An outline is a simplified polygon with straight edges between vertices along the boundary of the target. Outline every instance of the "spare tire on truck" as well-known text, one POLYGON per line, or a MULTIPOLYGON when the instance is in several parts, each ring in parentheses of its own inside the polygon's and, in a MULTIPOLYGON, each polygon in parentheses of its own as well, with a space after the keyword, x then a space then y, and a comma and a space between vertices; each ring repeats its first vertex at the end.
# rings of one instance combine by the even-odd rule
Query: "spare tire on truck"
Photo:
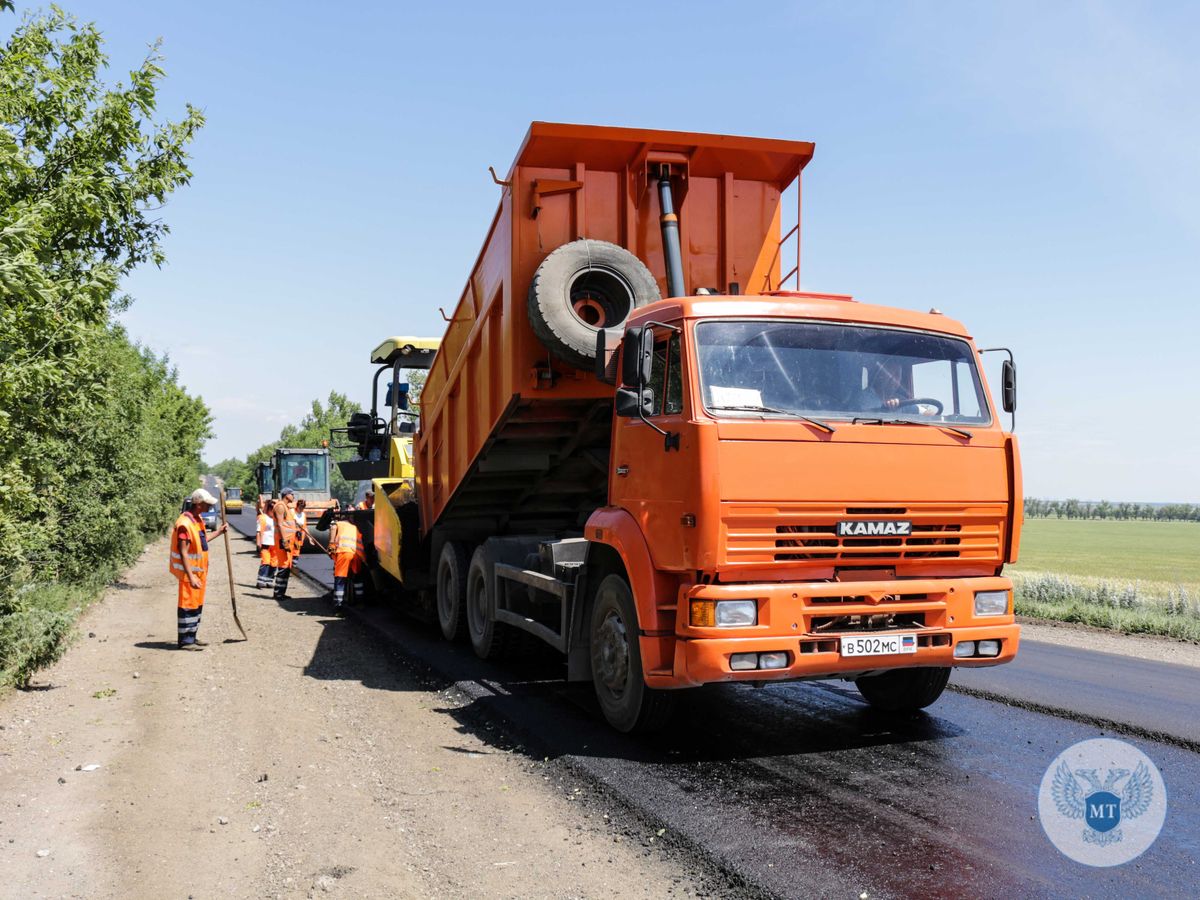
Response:
POLYGON ((544 259, 533 276, 528 295, 529 318, 535 334, 553 355, 575 367, 588 370, 594 365, 597 331, 621 327, 634 310, 661 298, 657 283, 649 270, 634 254, 614 244, 593 239, 580 239, 557 248, 544 259))

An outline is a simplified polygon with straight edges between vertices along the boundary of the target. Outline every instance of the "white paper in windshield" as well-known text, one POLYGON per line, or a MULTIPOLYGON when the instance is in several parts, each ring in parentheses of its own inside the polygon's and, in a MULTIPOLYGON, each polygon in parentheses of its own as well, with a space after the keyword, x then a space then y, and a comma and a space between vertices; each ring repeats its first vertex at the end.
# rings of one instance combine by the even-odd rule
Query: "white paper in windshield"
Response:
POLYGON ((759 407, 763 406, 761 391, 755 389, 736 387, 727 387, 712 385, 709 389, 712 406, 746 406, 759 407))

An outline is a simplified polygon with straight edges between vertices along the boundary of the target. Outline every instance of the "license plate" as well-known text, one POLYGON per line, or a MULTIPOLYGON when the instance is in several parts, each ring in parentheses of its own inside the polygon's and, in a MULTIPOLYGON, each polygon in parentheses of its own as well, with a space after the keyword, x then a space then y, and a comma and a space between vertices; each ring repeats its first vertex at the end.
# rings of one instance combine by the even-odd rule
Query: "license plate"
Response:
POLYGON ((843 657, 871 656, 916 653, 917 643, 915 634, 886 634, 884 635, 866 635, 841 638, 841 653, 843 657))

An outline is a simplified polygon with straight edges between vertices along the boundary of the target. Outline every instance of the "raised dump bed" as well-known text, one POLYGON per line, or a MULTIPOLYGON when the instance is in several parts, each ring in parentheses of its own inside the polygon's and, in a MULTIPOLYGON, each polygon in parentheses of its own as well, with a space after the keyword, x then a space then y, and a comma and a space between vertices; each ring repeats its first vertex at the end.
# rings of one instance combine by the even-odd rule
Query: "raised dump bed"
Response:
POLYGON ((595 378, 592 363, 597 329, 619 329, 635 308, 669 295, 660 187, 666 178, 678 213, 682 294, 759 292, 780 286, 781 195, 812 156, 811 143, 653 130, 534 123, 501 187, 500 205, 432 365, 421 398, 421 427, 416 439, 417 487, 423 534, 475 540, 510 533, 563 535, 579 531, 590 512, 606 504, 614 387, 595 378))

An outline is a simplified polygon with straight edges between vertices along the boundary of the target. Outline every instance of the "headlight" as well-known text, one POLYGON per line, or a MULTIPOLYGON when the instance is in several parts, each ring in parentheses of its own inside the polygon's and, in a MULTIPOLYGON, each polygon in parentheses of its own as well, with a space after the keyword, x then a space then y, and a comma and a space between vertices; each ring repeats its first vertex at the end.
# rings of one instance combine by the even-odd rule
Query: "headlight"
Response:
POLYGON ((723 627, 753 626, 757 624, 757 600, 734 600, 732 601, 718 601, 716 605, 716 626, 723 627))
POLYGON ((1009 596, 1009 591, 986 591, 974 593, 974 608, 976 616, 990 616, 1003 615, 1008 612, 1009 596))

